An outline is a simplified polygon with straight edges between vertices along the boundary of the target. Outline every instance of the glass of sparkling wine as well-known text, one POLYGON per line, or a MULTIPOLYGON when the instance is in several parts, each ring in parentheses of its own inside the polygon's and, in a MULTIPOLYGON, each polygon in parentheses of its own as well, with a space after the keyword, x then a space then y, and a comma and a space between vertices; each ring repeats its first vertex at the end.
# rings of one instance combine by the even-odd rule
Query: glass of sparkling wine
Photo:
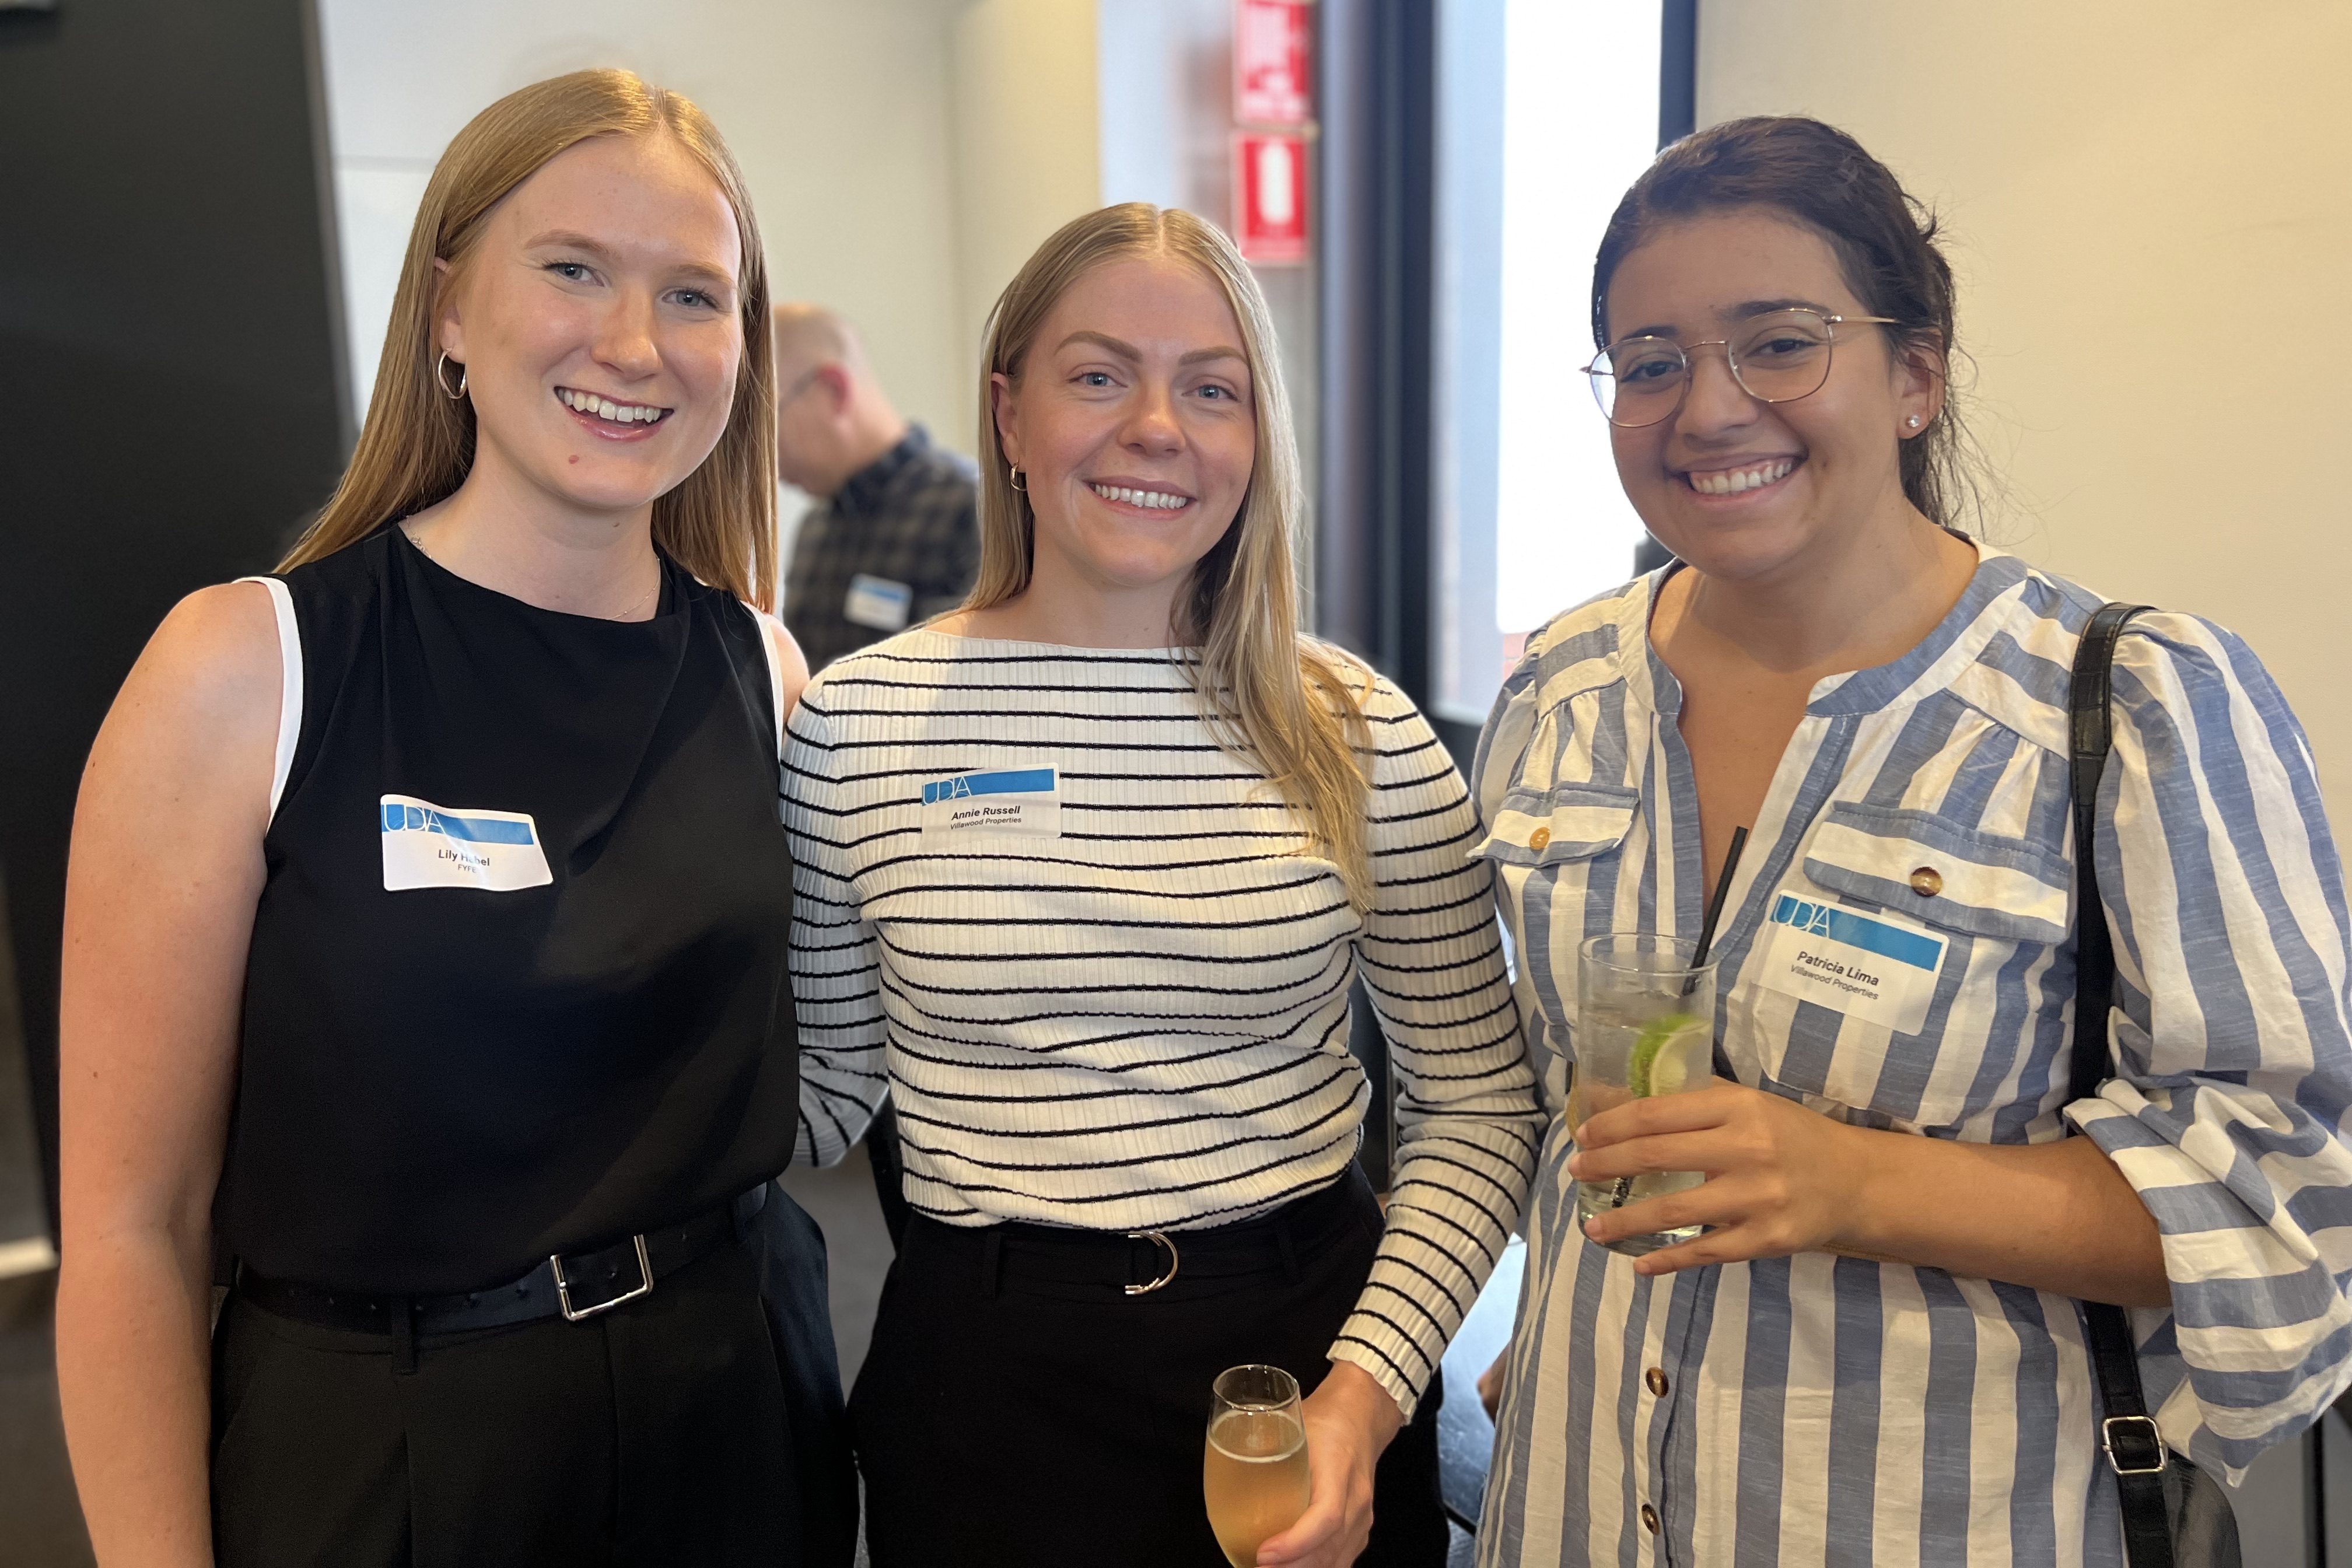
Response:
POLYGON ((1237 1568, 1253 1568, 1261 1543, 1287 1529, 1304 1514, 1309 1500, 1309 1479, 1298 1384, 1281 1368, 1253 1364, 1230 1368, 1215 1378, 1204 1458, 1204 1492, 1209 1523, 1227 1560, 1237 1568))
MULTIPOLYGON (((1712 962, 1694 967, 1696 942, 1646 933, 1621 932, 1590 938, 1580 945, 1579 1016, 1569 1110, 1570 1126, 1637 1098, 1696 1090, 1711 1083, 1717 967, 1712 962)), ((1577 1215, 1580 1226, 1594 1215, 1645 1199, 1689 1190, 1705 1180, 1702 1172, 1675 1172, 1578 1184, 1577 1215)), ((1616 1252, 1636 1257, 1695 1237, 1702 1228, 1695 1226, 1621 1239, 1608 1245, 1616 1252)))

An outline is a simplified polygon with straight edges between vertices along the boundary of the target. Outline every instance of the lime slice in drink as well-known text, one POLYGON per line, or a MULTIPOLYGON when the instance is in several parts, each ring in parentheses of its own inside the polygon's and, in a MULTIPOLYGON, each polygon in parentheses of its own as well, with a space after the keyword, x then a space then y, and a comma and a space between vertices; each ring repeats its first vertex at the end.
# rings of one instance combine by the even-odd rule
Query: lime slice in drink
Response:
POLYGON ((1636 1098, 1681 1091, 1693 1078, 1706 1074, 1711 1068, 1711 1039, 1708 1022, 1692 1014, 1676 1013, 1655 1018, 1642 1027, 1631 1052, 1628 1068, 1628 1089, 1636 1098))

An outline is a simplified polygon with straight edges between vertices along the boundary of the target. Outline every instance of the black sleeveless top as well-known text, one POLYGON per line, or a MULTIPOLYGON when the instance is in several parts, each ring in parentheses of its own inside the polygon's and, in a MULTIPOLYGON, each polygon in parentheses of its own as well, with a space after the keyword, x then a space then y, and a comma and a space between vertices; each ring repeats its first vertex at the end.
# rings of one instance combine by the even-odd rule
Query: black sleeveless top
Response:
POLYGON ((354 1291, 429 1295, 470 1290, 517 1277, 550 1255, 595 1247, 688 1217, 773 1176, 790 1162, 796 1129, 796 1047, 786 953, 793 879, 779 810, 775 709, 761 628, 746 607, 665 559, 658 612, 646 623, 617 623, 542 610, 469 583, 426 559, 396 526, 284 576, 299 626, 303 683, 299 738, 264 844, 267 871, 249 949, 237 1086, 215 1220, 227 1247, 263 1275, 354 1291))

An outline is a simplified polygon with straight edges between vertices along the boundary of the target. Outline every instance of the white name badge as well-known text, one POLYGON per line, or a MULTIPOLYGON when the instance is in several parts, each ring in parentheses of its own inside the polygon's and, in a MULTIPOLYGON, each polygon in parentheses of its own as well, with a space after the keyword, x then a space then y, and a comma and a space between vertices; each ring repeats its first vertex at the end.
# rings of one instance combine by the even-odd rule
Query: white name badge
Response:
POLYGON ((1779 892, 1744 976, 1769 988, 1904 1034, 1916 1033, 1925 1026, 1948 940, 1889 914, 1853 911, 1833 903, 1779 892))
POLYGON ((1057 778, 1055 768, 1040 768, 970 773, 923 784, 920 830, 927 837, 994 833, 1054 838, 1059 836, 1057 778))
POLYGON ((380 815, 383 888, 388 890, 457 887, 495 891, 509 891, 551 884, 552 878, 530 815, 487 810, 445 808, 414 797, 386 794, 380 798, 380 815))
POLYGON ((887 632, 903 629, 908 622, 913 594, 908 584, 862 574, 853 576, 843 607, 844 617, 853 624, 887 632))

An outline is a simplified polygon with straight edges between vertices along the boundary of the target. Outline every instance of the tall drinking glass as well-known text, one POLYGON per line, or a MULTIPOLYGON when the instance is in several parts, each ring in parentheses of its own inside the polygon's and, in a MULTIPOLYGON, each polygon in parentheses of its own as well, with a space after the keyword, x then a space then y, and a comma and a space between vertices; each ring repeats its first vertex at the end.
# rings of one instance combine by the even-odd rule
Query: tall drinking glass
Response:
POLYGON ((1292 1375, 1278 1367, 1252 1364, 1227 1369, 1214 1380, 1204 1460, 1204 1493, 1209 1521, 1227 1561, 1237 1568, 1253 1568, 1261 1543, 1292 1526, 1305 1512, 1309 1500, 1309 1477, 1298 1386, 1292 1375))
MULTIPOLYGON (((1717 967, 1712 962, 1694 968, 1695 942, 1647 933, 1620 932, 1589 938, 1580 945, 1579 1017, 1569 1112, 1571 1127, 1634 1099, 1700 1089, 1711 1083, 1717 967)), ((1645 1199, 1689 1190, 1705 1180, 1701 1172, 1675 1172, 1578 1184, 1577 1214, 1580 1226, 1593 1216, 1645 1199)), ((1696 1237, 1702 1228, 1695 1226, 1625 1238, 1608 1245, 1616 1252, 1637 1257, 1696 1237)))

